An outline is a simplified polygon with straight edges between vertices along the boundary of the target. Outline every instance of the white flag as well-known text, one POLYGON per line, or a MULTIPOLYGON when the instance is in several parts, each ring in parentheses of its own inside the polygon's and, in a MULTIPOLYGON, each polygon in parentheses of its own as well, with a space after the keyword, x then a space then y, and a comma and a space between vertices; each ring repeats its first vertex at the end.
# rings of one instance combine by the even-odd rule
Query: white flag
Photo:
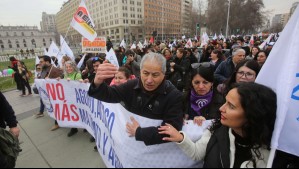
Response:
POLYGON ((118 67, 119 69, 119 65, 118 60, 114 51, 112 47, 109 52, 106 53, 106 59, 112 64, 118 67))
POLYGON ((213 40, 217 40, 217 35, 216 32, 213 38, 213 40))
POLYGON ((131 47, 131 49, 136 49, 137 47, 134 43, 131 47))
POLYGON ((264 49, 266 46, 270 41, 274 35, 275 34, 270 34, 272 35, 268 35, 270 36, 258 47, 262 50, 264 50, 264 49))
POLYGON ((139 41, 138 46, 141 50, 143 47, 142 43, 139 41))
POLYGON ((36 55, 35 65, 38 65, 40 62, 40 60, 38 56, 36 55))
POLYGON ((79 70, 82 66, 84 62, 86 55, 85 53, 84 55, 81 59, 77 66, 77 67, 79 70))
POLYGON ((186 38, 185 34, 183 37, 182 35, 182 40, 186 39, 186 38))
POLYGON ((48 57, 48 53, 45 47, 44 50, 44 55, 47 55, 48 57))
POLYGON ((126 49, 126 43, 124 39, 123 39, 120 45, 120 47, 122 47, 126 49))
POLYGON ((61 59, 62 61, 63 54, 62 54, 57 46, 53 40, 48 50, 48 56, 52 57, 52 56, 56 57, 59 63, 60 63, 61 59))
POLYGON ((197 36, 195 34, 194 40, 198 41, 197 36))
POLYGON ((256 82, 267 86, 271 88, 276 91, 278 103, 277 112, 276 122, 271 145, 273 149, 277 149, 294 155, 299 156, 299 145, 298 141, 299 125, 299 55, 299 9, 298 7, 297 9, 288 23, 284 29, 280 37, 273 48, 267 60, 257 78, 256 82))
POLYGON ((74 61, 75 59, 75 57, 72 51, 65 40, 62 36, 61 34, 60 36, 60 40, 61 52, 63 55, 67 55, 69 57, 74 61))
POLYGON ((94 40, 97 36, 97 34, 95 30, 95 25, 93 21, 92 20, 91 15, 90 15, 84 2, 84 0, 82 0, 79 6, 79 7, 74 15, 73 19, 71 23, 71 26, 76 30, 83 36, 89 40, 89 41, 93 42, 94 40))
POLYGON ((186 48, 192 48, 193 46, 191 39, 189 39, 186 44, 185 47, 186 48))
POLYGON ((148 46, 148 41, 147 43, 146 37, 143 45, 144 47, 148 46))

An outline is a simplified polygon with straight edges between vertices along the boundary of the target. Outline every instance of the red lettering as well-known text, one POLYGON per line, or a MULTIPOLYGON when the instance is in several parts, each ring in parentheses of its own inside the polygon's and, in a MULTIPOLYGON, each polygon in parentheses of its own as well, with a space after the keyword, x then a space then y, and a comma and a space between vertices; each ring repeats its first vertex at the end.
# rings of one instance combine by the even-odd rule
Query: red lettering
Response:
POLYGON ((70 115, 69 111, 68 106, 67 104, 63 104, 62 117, 62 121, 65 121, 66 118, 68 122, 69 120, 70 122, 70 115))
POLYGON ((59 104, 56 104, 55 107, 55 116, 56 120, 60 120, 61 119, 60 114, 60 108, 59 104))
POLYGON ((64 99, 65 101, 64 89, 62 84, 58 83, 57 85, 56 83, 56 90, 58 98, 58 99, 63 101, 64 99))
POLYGON ((47 93, 50 95, 48 96, 54 100, 56 100, 56 93, 55 89, 54 84, 46 84, 46 87, 47 93))
POLYGON ((79 116, 77 112, 77 107, 75 105, 71 105, 70 107, 71 109, 72 114, 73 112, 72 121, 78 122, 76 121, 79 121, 79 116))

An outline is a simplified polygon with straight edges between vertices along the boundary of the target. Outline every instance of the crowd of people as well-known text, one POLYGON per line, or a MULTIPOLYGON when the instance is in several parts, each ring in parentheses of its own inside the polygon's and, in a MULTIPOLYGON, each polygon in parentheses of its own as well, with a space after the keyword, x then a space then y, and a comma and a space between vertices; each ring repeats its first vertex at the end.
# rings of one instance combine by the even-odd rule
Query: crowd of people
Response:
MULTIPOLYGON (((193 159, 204 161, 204 167, 233 167, 237 168, 244 167, 266 167, 270 148, 270 144, 276 117, 276 95, 270 88, 254 83, 273 46, 269 45, 264 49, 259 48, 259 42, 250 47, 247 39, 240 37, 226 40, 221 39, 211 41, 200 49, 201 43, 193 40, 192 48, 186 48, 186 41, 166 42, 156 42, 142 48, 128 49, 120 47, 115 51, 120 68, 106 61, 106 54, 87 54, 83 64, 79 70, 77 66, 81 57, 73 61, 66 55, 59 66, 56 57, 40 56, 40 64, 36 65, 38 73, 37 79, 58 79, 73 80, 91 84, 88 94, 92 97, 110 103, 120 103, 129 111, 140 116, 163 121, 161 125, 144 128, 133 118, 126 124, 128 135, 143 143, 147 146, 171 142, 176 142, 183 151, 193 159), (186 120, 191 120, 200 127, 205 120, 214 120, 213 124, 196 143, 192 142, 184 132, 180 132, 186 120)), ((19 61, 15 67, 15 61, 11 60, 22 81, 22 88, 24 92, 26 85, 31 95, 31 90, 26 79, 26 67, 19 61)), ((275 163, 278 167, 287 166, 298 166, 298 157, 284 154, 276 158, 281 161, 283 156, 287 156, 285 163, 275 163)), ((41 99, 40 104, 40 110, 35 118, 43 117, 45 107, 41 99)), ((68 134, 68 138, 75 135, 79 130, 73 127, 68 134)), ((51 131, 59 129, 57 121, 51 131)))

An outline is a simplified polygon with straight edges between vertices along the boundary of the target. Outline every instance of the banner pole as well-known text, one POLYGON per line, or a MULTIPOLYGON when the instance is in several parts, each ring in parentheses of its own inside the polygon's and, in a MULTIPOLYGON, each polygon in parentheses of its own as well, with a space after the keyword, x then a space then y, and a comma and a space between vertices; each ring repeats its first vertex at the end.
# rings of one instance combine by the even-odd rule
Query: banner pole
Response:
POLYGON ((270 154, 268 160, 267 167, 265 168, 272 168, 275 156, 276 152, 276 149, 271 149, 270 154))

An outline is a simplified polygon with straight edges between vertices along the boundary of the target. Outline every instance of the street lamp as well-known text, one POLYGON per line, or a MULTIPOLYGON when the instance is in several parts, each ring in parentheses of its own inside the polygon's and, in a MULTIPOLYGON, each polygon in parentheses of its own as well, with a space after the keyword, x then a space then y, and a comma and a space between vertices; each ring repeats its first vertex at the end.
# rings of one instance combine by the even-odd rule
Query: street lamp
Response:
POLYGON ((230 10, 231 0, 229 0, 228 9, 227 21, 226 30, 226 39, 228 36, 228 29, 229 25, 227 24, 229 24, 230 10))

